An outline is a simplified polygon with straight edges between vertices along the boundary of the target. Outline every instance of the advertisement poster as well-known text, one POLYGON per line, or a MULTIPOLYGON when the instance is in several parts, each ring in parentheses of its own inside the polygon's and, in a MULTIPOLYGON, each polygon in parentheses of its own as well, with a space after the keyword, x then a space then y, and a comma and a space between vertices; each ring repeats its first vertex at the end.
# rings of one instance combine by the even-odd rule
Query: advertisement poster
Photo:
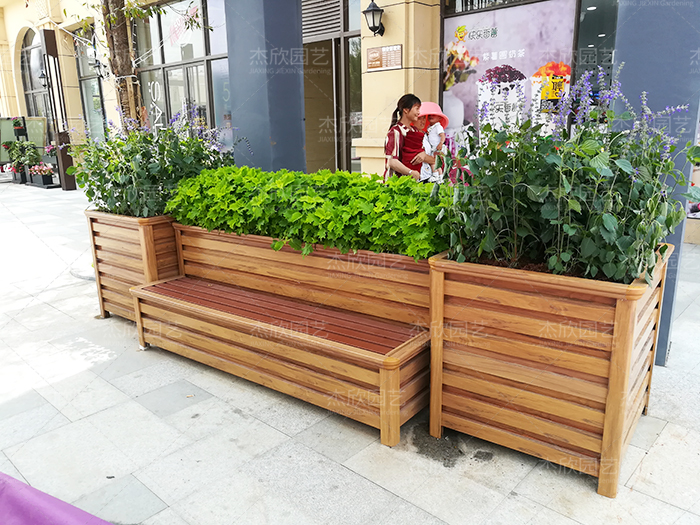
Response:
POLYGON ((442 84, 443 94, 443 111, 450 119, 447 135, 454 135, 463 125, 490 122, 497 127, 509 126, 532 117, 534 122, 544 124, 546 129, 560 97, 570 90, 573 41, 576 18, 576 0, 548 0, 539 2, 452 17, 444 19, 444 56, 442 84))

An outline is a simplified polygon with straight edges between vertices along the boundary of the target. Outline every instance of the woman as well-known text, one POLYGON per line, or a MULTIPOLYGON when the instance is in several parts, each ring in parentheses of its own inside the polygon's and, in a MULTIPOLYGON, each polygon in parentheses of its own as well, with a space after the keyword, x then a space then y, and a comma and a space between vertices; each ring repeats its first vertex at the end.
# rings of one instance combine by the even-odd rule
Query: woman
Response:
MULTIPOLYGON (((385 182, 392 176, 411 176, 416 180, 420 180, 420 171, 407 166, 400 160, 406 136, 412 129, 418 119, 421 103, 420 99, 412 94, 406 94, 400 98, 392 115, 392 119, 385 143, 385 154, 386 158, 384 177, 385 182)), ((420 166, 422 162, 435 163, 435 158, 421 151, 411 160, 411 164, 420 166)))

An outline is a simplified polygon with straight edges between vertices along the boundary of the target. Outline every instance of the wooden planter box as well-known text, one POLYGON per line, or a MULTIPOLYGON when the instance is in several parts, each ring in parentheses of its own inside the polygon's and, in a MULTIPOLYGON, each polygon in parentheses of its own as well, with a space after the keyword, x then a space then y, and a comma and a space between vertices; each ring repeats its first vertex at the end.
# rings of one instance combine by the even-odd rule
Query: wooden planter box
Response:
POLYGON ((86 211, 91 239, 96 280, 101 313, 103 317, 108 317, 110 313, 135 321, 133 298, 128 290, 133 286, 140 285, 178 275, 177 251, 175 245, 175 233, 172 226, 173 219, 167 216, 144 218, 129 217, 94 211, 86 211))
POLYGON ((320 248, 305 257, 290 248, 273 251, 271 238, 247 235, 241 236, 174 224, 181 268, 180 277, 132 289, 139 314, 137 322, 141 345, 152 344, 298 398, 380 429, 382 443, 392 446, 399 442, 399 427, 429 403, 429 264, 404 256, 366 252, 342 255, 338 250, 320 248))
POLYGON ((651 288, 643 280, 627 285, 483 265, 451 262, 442 254, 431 258, 431 436, 440 437, 444 426, 598 477, 598 493, 610 497, 616 497, 621 460, 639 419, 647 409, 667 262, 658 265, 651 288))

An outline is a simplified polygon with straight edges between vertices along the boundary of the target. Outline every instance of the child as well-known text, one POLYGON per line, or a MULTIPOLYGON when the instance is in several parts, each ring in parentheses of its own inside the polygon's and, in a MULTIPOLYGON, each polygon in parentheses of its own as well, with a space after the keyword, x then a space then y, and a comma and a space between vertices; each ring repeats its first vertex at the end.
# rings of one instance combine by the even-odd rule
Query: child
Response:
MULTIPOLYGON (((444 128, 448 127, 449 121, 448 117, 443 114, 439 105, 432 102, 425 102, 421 104, 419 120, 422 117, 426 117, 429 124, 423 140, 423 147, 425 152, 432 156, 443 152, 445 140, 445 133, 444 128)), ((442 169, 435 171, 434 164, 422 163, 420 180, 423 182, 441 182, 442 178, 442 169)))

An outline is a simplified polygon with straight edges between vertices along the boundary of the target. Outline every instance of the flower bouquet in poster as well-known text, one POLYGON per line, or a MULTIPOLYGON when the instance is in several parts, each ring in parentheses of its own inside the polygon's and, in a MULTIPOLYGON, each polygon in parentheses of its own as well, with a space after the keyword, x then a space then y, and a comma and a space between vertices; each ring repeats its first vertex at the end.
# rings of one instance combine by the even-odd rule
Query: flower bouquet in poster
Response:
POLYGON ((495 129, 509 128, 523 121, 525 102, 525 88, 526 78, 524 74, 510 65, 504 64, 487 70, 478 81, 478 112, 480 126, 489 123, 495 129))
POLYGON ((532 93, 531 118, 534 125, 543 124, 542 133, 550 133, 553 129, 552 115, 556 113, 559 102, 570 90, 571 67, 563 62, 549 62, 537 70, 531 78, 532 93))
POLYGON ((479 64, 479 58, 475 56, 471 56, 464 41, 457 42, 452 42, 446 47, 445 56, 445 72, 443 80, 444 91, 447 91, 457 83, 465 82, 471 74, 476 73, 475 66, 479 64))

